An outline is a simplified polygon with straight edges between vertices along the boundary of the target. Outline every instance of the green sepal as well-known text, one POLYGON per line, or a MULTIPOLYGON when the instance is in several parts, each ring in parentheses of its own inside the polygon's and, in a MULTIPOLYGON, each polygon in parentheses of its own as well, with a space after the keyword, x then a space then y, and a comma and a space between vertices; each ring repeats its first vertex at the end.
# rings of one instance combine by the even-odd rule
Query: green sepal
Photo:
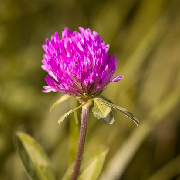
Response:
POLYGON ((50 108, 50 112, 59 104, 70 98, 71 96, 64 94, 66 95, 61 96, 50 108))
POLYGON ((92 110, 93 113, 95 117, 96 117, 100 120, 105 124, 112 124, 114 121, 114 115, 112 111, 112 108, 101 102, 96 99, 94 99, 94 106, 92 110))
MULTIPOLYGON (((84 155, 83 154, 82 163, 80 169, 80 171, 77 180, 97 180, 101 172, 105 159, 106 156, 108 152, 109 148, 105 146, 101 146, 101 147, 94 148, 93 150, 89 152, 84 155)), ((70 180, 73 172, 74 164, 74 162, 68 169, 64 176, 62 180, 70 180)))
POLYGON ((110 107, 118 110, 124 114, 128 117, 138 126, 139 124, 139 120, 130 112, 126 109, 122 107, 120 107, 108 101, 103 98, 98 97, 98 98, 93 99, 96 100, 97 100, 102 103, 110 107))
POLYGON ((87 104, 91 102, 89 101, 85 102, 87 103, 82 104, 79 106, 69 111, 59 118, 58 122, 59 124, 68 116, 72 113, 76 111, 87 104))
POLYGON ((28 177, 32 180, 55 180, 55 177, 52 171, 50 162, 46 154, 43 150, 41 146, 30 136, 22 132, 17 132, 15 136, 16 144, 16 148, 19 156, 26 170, 28 177))

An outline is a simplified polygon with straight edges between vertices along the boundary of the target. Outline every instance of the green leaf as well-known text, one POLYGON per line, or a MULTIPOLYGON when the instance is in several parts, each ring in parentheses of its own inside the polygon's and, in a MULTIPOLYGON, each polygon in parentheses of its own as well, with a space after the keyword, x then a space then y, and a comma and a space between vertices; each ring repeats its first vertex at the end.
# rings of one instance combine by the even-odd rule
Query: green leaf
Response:
POLYGON ((65 94, 66 95, 61 96, 50 108, 50 112, 59 104, 70 98, 70 96, 65 94))
POLYGON ((112 111, 111 107, 110 107, 103 103, 95 99, 94 100, 94 106, 92 110, 93 113, 95 117, 96 117, 100 120, 105 124, 112 124, 114 121, 114 115, 112 111))
POLYGON ((85 102, 87 103, 82 104, 79 106, 69 111, 59 118, 58 122, 59 124, 68 116, 73 112, 75 112, 75 111, 89 103, 91 102, 89 101, 85 102))
POLYGON ((108 101, 104 99, 97 97, 99 98, 95 98, 94 100, 98 100, 99 102, 103 103, 108 106, 110 107, 118 110, 124 114, 128 117, 138 126, 139 124, 139 120, 130 112, 126 109, 122 107, 120 107, 112 103, 111 103, 108 101))
POLYGON ((47 156, 41 147, 33 138, 26 134, 22 132, 17 132, 15 138, 16 136, 16 148, 19 156, 26 170, 28 175, 31 180, 55 180, 55 178, 51 168, 49 160, 47 156))
MULTIPOLYGON (((108 152, 108 148, 104 146, 103 146, 96 148, 84 155, 83 157, 81 166, 78 178, 77 180, 97 180, 101 172, 104 162, 106 156, 108 152)), ((71 176, 73 172, 74 164, 72 164, 67 171, 62 180, 70 180, 71 176)))

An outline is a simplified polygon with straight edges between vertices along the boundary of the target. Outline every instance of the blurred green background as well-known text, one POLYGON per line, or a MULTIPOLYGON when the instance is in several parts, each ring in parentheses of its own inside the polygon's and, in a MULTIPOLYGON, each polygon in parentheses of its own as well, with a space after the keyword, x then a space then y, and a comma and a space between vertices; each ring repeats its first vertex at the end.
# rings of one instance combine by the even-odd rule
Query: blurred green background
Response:
POLYGON ((0 180, 26 180, 27 176, 15 150, 14 133, 20 130, 31 135, 39 142, 50 157, 54 171, 58 180, 62 178, 66 170, 73 161, 75 157, 79 126, 75 124, 73 114, 59 125, 57 121, 60 116, 75 106, 75 102, 73 98, 58 107, 50 114, 49 110, 50 106, 63 94, 57 93, 42 93, 42 86, 47 84, 43 78, 47 75, 40 67, 43 54, 42 45, 57 30, 60 35, 65 26, 76 31, 80 25, 85 28, 89 27, 99 33, 106 43, 111 45, 110 50, 111 55, 116 54, 119 62, 116 74, 125 76, 119 83, 111 83, 103 94, 107 98, 116 104, 126 108, 135 114, 140 120, 140 126, 136 127, 133 122, 119 112, 114 110, 116 123, 108 126, 103 124, 90 114, 85 148, 85 152, 99 145, 106 145, 110 148, 100 179, 107 180, 180 180, 180 53, 180 0, 174 0, 100 0, 68 0, 64 1, 48 0, 0 0, 0 7, 0 180))

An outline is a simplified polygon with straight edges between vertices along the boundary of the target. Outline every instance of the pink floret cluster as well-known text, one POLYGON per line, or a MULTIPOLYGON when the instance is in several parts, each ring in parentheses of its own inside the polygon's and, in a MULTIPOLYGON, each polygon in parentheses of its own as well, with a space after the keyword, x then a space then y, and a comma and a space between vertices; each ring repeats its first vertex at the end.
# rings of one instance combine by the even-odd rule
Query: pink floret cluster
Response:
POLYGON ((113 76, 116 70, 117 64, 116 55, 112 56, 108 54, 109 49, 109 45, 105 45, 105 42, 103 41, 98 33, 94 31, 92 33, 90 28, 86 29, 79 27, 80 33, 76 31, 72 32, 66 27, 62 33, 62 38, 59 38, 57 31, 51 38, 51 40, 46 39, 46 44, 42 45, 45 52, 42 62, 43 63, 42 67, 48 74, 45 79, 48 85, 49 86, 43 86, 44 89, 43 92, 59 92, 63 93, 80 98, 86 95, 92 98, 100 94, 104 89, 110 82, 117 82, 123 78, 123 76, 113 76))

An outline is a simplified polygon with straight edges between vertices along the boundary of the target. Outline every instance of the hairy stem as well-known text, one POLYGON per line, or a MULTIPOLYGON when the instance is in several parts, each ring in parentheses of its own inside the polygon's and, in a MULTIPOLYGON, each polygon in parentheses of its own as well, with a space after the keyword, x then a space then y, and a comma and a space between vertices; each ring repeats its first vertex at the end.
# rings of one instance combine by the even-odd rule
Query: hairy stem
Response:
POLYGON ((78 144, 77 152, 74 166, 74 170, 72 175, 71 180, 75 180, 77 179, 81 164, 84 148, 86 134, 87 126, 87 121, 89 109, 89 105, 88 104, 82 107, 81 121, 80 134, 78 144))

